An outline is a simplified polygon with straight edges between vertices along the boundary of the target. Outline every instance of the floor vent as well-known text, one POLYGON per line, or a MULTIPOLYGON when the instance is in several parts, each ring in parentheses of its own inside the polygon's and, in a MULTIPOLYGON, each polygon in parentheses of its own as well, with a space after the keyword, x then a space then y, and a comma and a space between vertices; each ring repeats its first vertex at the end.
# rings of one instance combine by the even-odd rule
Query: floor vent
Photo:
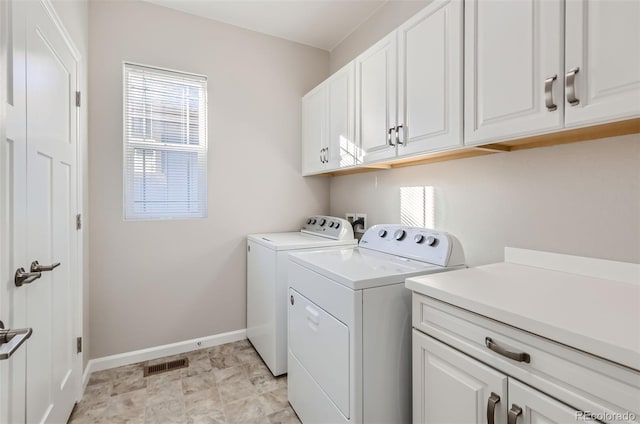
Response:
POLYGON ((165 372, 171 371, 176 369, 185 368, 189 366, 188 358, 184 358, 175 360, 163 363, 152 365, 148 365, 144 366, 144 377, 159 374, 165 372))

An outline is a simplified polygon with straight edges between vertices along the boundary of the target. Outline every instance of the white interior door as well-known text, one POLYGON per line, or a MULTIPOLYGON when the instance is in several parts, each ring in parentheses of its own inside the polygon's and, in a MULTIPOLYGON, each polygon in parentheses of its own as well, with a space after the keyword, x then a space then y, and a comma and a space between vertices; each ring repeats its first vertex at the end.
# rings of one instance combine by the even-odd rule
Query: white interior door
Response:
POLYGON ((9 417, 8 422, 66 422, 79 393, 81 366, 81 357, 76 354, 75 337, 79 329, 74 326, 79 310, 78 236, 75 227, 75 217, 77 210, 77 112, 75 104, 77 77, 77 60, 49 2, 13 2, 11 53, 12 70, 8 83, 7 133, 3 145, 4 181, 2 210, 10 240, 10 253, 3 256, 3 269, 2 303, 8 307, 12 327, 32 327, 33 335, 9 361, 9 376, 2 375, 2 387, 6 387, 11 395, 9 399, 2 398, 3 406, 8 412, 0 411, 0 417, 9 417), (29 271, 32 260, 46 266, 60 261, 60 267, 42 273, 41 278, 20 287, 13 285, 13 273, 19 266, 29 271))

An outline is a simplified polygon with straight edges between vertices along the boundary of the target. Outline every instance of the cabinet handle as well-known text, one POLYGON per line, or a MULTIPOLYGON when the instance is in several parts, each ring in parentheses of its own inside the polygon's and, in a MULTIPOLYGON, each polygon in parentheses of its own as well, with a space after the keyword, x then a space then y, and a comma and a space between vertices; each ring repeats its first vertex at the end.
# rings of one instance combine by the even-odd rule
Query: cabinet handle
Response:
POLYGON ((323 157, 322 153, 324 149, 321 149, 320 152, 319 159, 320 157, 320 162, 323 163, 324 163, 323 157))
POLYGON ((400 145, 404 145, 404 143, 400 140, 399 135, 399 129, 402 129, 403 127, 402 123, 401 125, 397 125, 394 130, 395 130, 395 136, 396 144, 400 145))
POLYGON ((494 424, 495 410, 496 405, 500 402, 500 396, 493 392, 492 392, 490 397, 488 398, 487 407, 487 424, 494 424))
POLYGON ((530 354, 523 352, 512 352, 500 346, 493 341, 490 337, 485 337, 485 343, 486 347, 495 352, 510 359, 520 362, 530 363, 530 354))
POLYGON ((516 424, 517 422, 518 416, 522 414, 522 408, 515 404, 514 405, 513 403, 511 408, 508 412, 508 424, 516 424))
POLYGON ((546 79, 544 84, 545 98, 545 104, 548 111, 553 111, 557 110, 557 105, 553 101, 553 95, 552 91, 553 87, 553 84, 557 78, 557 75, 553 75, 553 76, 546 79))
POLYGON ((395 146, 395 145, 392 141, 392 136, 391 134, 394 129, 394 127, 392 127, 388 129, 387 136, 387 144, 391 146, 395 146))
POLYGON ((575 106, 579 104, 579 100, 576 96, 575 85, 575 79, 576 75, 579 71, 579 67, 575 67, 567 72, 565 79, 565 83, 567 94, 567 101, 571 106, 575 106))
POLYGON ((328 156, 329 158, 329 147, 326 147, 325 150, 325 163, 328 163, 329 161, 328 156))

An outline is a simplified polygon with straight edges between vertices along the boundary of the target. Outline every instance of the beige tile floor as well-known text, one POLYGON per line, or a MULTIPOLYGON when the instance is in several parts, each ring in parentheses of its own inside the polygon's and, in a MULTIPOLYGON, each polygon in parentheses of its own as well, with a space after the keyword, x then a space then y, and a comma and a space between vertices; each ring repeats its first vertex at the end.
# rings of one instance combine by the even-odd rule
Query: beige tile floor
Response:
POLYGON ((287 376, 274 378, 251 345, 247 340, 236 342, 151 361, 150 365, 186 356, 189 360, 189 367, 143 378, 143 366, 147 363, 140 363, 92 373, 82 401, 76 407, 69 422, 73 424, 96 423, 187 423, 192 424, 241 423, 300 423, 287 401, 287 376))

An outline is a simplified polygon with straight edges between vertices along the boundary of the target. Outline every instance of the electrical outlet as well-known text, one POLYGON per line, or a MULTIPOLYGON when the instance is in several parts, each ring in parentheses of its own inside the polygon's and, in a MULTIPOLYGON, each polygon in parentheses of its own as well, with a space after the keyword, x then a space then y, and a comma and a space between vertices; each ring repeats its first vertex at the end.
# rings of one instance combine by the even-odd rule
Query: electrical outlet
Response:
POLYGON ((360 219, 364 220, 362 225, 357 225, 354 231, 354 232, 363 234, 366 231, 367 227, 367 215, 364 213, 355 213, 355 219, 356 221, 360 219))

